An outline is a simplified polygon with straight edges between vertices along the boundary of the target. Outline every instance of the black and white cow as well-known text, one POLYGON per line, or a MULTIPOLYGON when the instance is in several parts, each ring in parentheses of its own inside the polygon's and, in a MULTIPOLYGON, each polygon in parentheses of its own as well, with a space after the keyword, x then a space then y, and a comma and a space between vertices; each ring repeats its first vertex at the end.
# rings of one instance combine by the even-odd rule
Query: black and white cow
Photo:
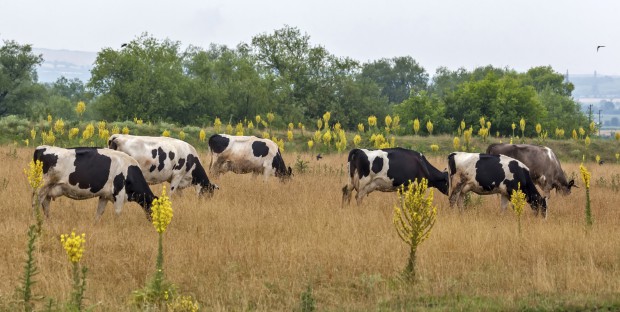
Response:
POLYGON ((211 196, 215 190, 220 188, 216 185, 211 183, 200 161, 199 156, 195 148, 191 145, 181 140, 167 137, 161 137, 139 136, 119 134, 115 134, 109 137, 108 144, 109 148, 123 152, 133 157, 139 164, 146 181, 150 184, 157 184, 165 182, 169 182, 171 186, 170 189, 172 194, 177 190, 181 190, 190 186, 194 186, 199 196, 206 194, 211 196))
POLYGON ((471 191, 480 195, 501 194, 501 208, 505 212, 513 190, 520 188, 525 195, 527 201, 536 213, 541 209, 543 217, 546 217, 546 199, 541 196, 535 186, 528 169, 524 164, 517 160, 504 155, 496 155, 456 152, 448 155, 448 166, 450 178, 450 191, 449 198, 451 207, 456 203, 461 210, 465 194, 471 191))
POLYGON ((230 171, 240 174, 249 173, 262 174, 266 181, 269 176, 273 175, 284 180, 291 177, 292 173, 291 167, 287 168, 285 164, 277 144, 270 140, 260 138, 253 136, 234 136, 223 134, 215 134, 210 137, 208 142, 212 156, 210 164, 210 171, 214 176, 230 171))
POLYGON ((116 214, 120 214, 123 204, 127 201, 136 202, 142 206, 150 222, 151 218, 151 208, 153 200, 157 198, 152 192, 144 178, 137 162, 127 154, 109 149, 82 147, 68 149, 43 145, 36 148, 34 155, 34 161, 41 161, 43 165, 43 184, 39 191, 38 196, 45 215, 49 217, 50 200, 63 196, 78 200, 99 197, 99 201, 96 216, 96 221, 100 218, 108 201, 114 202, 116 214))
POLYGON ((415 151, 402 148, 388 148, 378 150, 356 149, 351 150, 348 156, 348 165, 349 179, 347 184, 342 188, 343 193, 342 204, 343 206, 345 201, 350 204, 353 188, 357 191, 356 198, 357 204, 360 205, 364 197, 373 191, 377 190, 385 192, 392 192, 398 190, 402 184, 406 186, 411 182, 424 178, 428 180, 428 186, 436 188, 444 194, 448 195, 448 173, 440 171, 430 164, 424 155, 415 151))
POLYGON ((571 187, 576 187, 573 180, 568 181, 558 159, 552 150, 548 147, 536 145, 522 144, 496 144, 490 144, 487 150, 488 154, 500 155, 501 154, 514 158, 522 162, 529 168, 531 177, 535 184, 541 188, 547 198, 550 196, 550 191, 555 188, 557 193, 564 195, 569 195, 571 191, 571 187))

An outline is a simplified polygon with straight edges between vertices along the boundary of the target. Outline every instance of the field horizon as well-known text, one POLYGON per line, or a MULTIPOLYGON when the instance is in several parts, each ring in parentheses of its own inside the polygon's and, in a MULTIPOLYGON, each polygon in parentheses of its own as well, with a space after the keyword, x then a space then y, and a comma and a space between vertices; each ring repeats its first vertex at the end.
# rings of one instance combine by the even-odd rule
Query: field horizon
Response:
MULTIPOLYGON (((313 299, 318 310, 359 311, 376 310, 487 311, 620 309, 620 221, 619 200, 620 166, 609 162, 602 165, 586 164, 592 173, 591 197, 594 226, 585 226, 585 189, 579 175, 579 163, 562 161, 563 170, 581 186, 565 197, 551 192, 547 219, 538 218, 527 205, 522 216, 522 233, 518 234, 516 216, 511 210, 501 213, 497 196, 473 196, 472 205, 462 212, 449 207, 447 197, 433 189, 438 212, 436 224, 429 237, 418 249, 417 282, 411 285, 400 277, 408 258, 408 246, 400 240, 392 223, 393 206, 398 202, 396 193, 373 192, 357 207, 355 200, 341 208, 342 187, 346 182, 346 153, 326 155, 318 162, 313 154, 285 152, 283 156, 287 164, 294 168, 296 158, 309 162, 305 173, 297 171, 290 182, 284 184, 273 178, 265 182, 261 177, 228 173, 212 180, 221 187, 211 199, 199 199, 192 188, 171 197, 175 215, 164 237, 164 267, 166 278, 177 286, 180 294, 194 296, 203 310, 222 311, 237 310, 278 311, 301 310, 302 295, 313 299)), ((66 302, 71 294, 71 269, 58 237, 72 231, 86 234, 86 245, 82 264, 88 267, 85 305, 96 311, 134 311, 129 302, 133 291, 141 289, 154 272, 157 252, 157 234, 137 203, 127 203, 118 217, 109 203, 99 223, 94 222, 97 199, 77 201, 64 197, 51 202, 50 217, 43 222, 43 234, 37 245, 36 262, 40 272, 35 276, 34 295, 66 302)), ((0 310, 13 310, 20 305, 15 290, 20 284, 25 258, 28 226, 34 222, 30 198, 31 193, 23 171, 32 157, 33 148, 0 146, 0 194, 5 202, 0 207, 0 242, 5 248, 0 269, 0 310)), ((432 155, 428 159, 441 170, 446 167, 445 157, 432 155)), ((44 309, 47 300, 37 300, 36 310, 44 309)), ((200 156, 202 162, 208 164, 210 157, 203 151, 200 156)), ((162 185, 151 186, 155 194, 160 194, 162 185)))

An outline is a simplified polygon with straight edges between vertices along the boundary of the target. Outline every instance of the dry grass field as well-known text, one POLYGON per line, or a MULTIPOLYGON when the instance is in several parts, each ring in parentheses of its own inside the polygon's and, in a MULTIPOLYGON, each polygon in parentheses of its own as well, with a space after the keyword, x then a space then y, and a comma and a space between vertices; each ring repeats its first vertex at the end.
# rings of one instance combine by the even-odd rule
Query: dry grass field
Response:
MULTIPOLYGON (((548 219, 536 218, 528 205, 522 217, 522 235, 518 235, 516 218, 513 212, 500 213, 498 196, 474 197, 476 204, 462 213, 449 208, 447 198, 435 190, 435 202, 438 207, 437 222, 429 238, 418 249, 417 283, 411 286, 399 278, 408 258, 407 246, 397 236, 391 220, 396 193, 371 193, 358 208, 355 202, 341 210, 341 189, 345 182, 346 155, 329 155, 317 162, 307 153, 301 158, 310 161, 307 173, 297 173, 290 183, 282 184, 276 179, 266 181, 251 175, 225 174, 215 181, 221 188, 212 199, 200 200, 190 188, 181 196, 172 196, 174 217, 164 237, 164 266, 167 279, 176 284, 182 294, 192 294, 208 311, 241 310, 278 311, 300 310, 301 294, 310 289, 318 310, 366 311, 371 310, 502 310, 538 310, 599 308, 620 309, 620 191, 611 190, 611 177, 620 173, 620 165, 589 165, 593 178, 591 194, 594 225, 586 231, 584 214, 585 187, 578 188, 567 198, 552 193, 548 219), (602 177, 607 181, 605 185, 595 182, 602 177)), ((128 203, 118 217, 109 203, 99 224, 94 223, 97 200, 74 201, 65 197, 52 202, 51 216, 44 224, 43 236, 37 247, 37 264, 39 269, 34 294, 68 301, 71 290, 71 267, 59 242, 59 234, 75 231, 86 234, 86 249, 82 263, 89 268, 85 303, 97 311, 128 311, 132 291, 142 288, 154 270, 157 251, 157 234, 137 203, 128 203)), ((0 277, 0 309, 8 310, 15 306, 15 289, 23 272, 28 226, 34 222, 28 185, 23 172, 32 156, 32 149, 20 148, 14 154, 8 145, 0 148, 0 277)), ((578 163, 563 163, 565 172, 579 174, 578 163)), ((447 166, 444 158, 431 158, 431 162, 441 170, 447 166)), ((293 167, 296 154, 284 153, 285 162, 293 167)), ((36 306, 41 309, 46 301, 39 300, 36 306)), ((208 163, 208 155, 202 154, 201 160, 208 163)), ((159 195, 161 185, 152 188, 159 195)))

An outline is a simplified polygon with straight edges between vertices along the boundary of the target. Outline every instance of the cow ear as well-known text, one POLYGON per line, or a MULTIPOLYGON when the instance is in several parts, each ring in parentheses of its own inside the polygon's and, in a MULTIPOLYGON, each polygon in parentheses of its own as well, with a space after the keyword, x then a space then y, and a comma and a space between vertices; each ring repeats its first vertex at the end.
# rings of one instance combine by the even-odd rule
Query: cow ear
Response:
POLYGON ((568 184, 569 189, 571 187, 577 187, 574 183, 574 179, 572 180, 570 180, 568 184))
POLYGON ((288 175, 292 175, 292 169, 289 165, 288 170, 288 175))

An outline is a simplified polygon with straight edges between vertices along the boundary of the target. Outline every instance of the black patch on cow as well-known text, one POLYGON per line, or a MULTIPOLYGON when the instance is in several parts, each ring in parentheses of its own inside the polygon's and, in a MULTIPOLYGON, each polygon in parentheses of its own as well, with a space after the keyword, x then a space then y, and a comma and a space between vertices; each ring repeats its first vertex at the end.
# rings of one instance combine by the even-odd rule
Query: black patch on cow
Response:
MULTIPOLYGON (((387 173, 387 177, 392 180, 393 187, 398 187, 402 185, 407 186, 410 182, 419 181, 424 178, 428 181, 428 186, 436 188, 447 195, 448 189, 448 174, 440 171, 430 164, 424 156, 418 152, 412 150, 401 148, 389 148, 381 150, 387 153, 387 162, 388 168, 387 173)), ((374 168, 374 160, 373 165, 374 168)))
POLYGON ((75 167, 75 171, 69 174, 69 182, 71 185, 75 185, 82 189, 90 189, 90 192, 96 193, 104 187, 108 180, 110 174, 111 158, 99 153, 97 148, 81 148, 75 148, 75 159, 74 163, 75 167))
POLYGON ((151 165, 150 169, 149 167, 149 172, 152 172, 156 170, 154 169, 158 168, 154 165, 151 165))
POLYGON ((154 160, 157 156, 157 149, 154 149, 150 152, 152 152, 152 157, 154 160))
POLYGON ((160 147, 159 147, 157 151, 158 151, 159 160, 158 171, 160 171, 164 169, 165 165, 165 161, 167 156, 164 150, 160 147))
POLYGON ((222 136, 218 134, 213 134, 209 139, 208 143, 209 147, 213 153, 221 153, 228 147, 230 140, 231 139, 222 136))
POLYGON ((357 171, 359 178, 370 175, 370 163, 366 154, 362 150, 358 149, 352 149, 348 155, 349 171, 350 176, 353 177, 355 171, 357 171))
POLYGON ((133 165, 128 167, 127 172, 127 177, 125 181, 125 187, 126 193, 128 197, 128 201, 138 202, 144 209, 149 216, 151 212, 151 207, 153 200, 157 198, 152 192, 147 183, 139 167, 133 165))
POLYGON ((185 164, 185 160, 184 158, 180 158, 177 162, 177 166, 176 164, 173 168, 173 170, 180 170, 182 169, 184 164, 185 164))
POLYGON ((186 172, 190 170, 194 165, 194 163, 199 162, 199 159, 192 154, 188 154, 187 158, 186 171, 186 172))
POLYGON ((175 153, 171 151, 168 153, 168 157, 171 159, 169 160, 173 160, 175 157, 175 153))
POLYGON ((373 160, 372 167, 373 168, 371 168, 374 173, 378 173, 382 170, 383 166, 383 158, 379 157, 377 157, 373 160))
POLYGON ((272 167, 276 170, 275 174, 277 177, 281 177, 290 176, 290 174, 287 170, 286 166, 279 150, 278 148, 278 151, 274 157, 272 161, 272 167))
POLYGON ((454 159, 455 153, 451 153, 448 157, 448 165, 449 171, 451 176, 455 174, 457 169, 456 168, 455 160, 454 159))
POLYGON ((476 175, 475 179, 477 183, 481 186, 483 190, 490 191, 496 188, 504 181, 506 177, 501 163, 500 162, 500 156, 494 155, 490 155, 480 154, 480 157, 475 166, 476 170, 476 175))
POLYGON ((115 141, 116 138, 114 137, 108 141, 108 146, 110 149, 117 150, 118 148, 118 146, 115 141))
POLYGON ((44 154, 45 150, 46 152, 46 147, 41 149, 36 149, 33 156, 33 160, 36 162, 37 160, 42 162, 43 164, 43 174, 46 174, 49 170, 49 169, 53 167, 57 164, 58 156, 53 154, 44 154))
POLYGON ((269 152, 269 148, 268 148, 266 143, 262 141, 255 141, 252 143, 252 147, 253 155, 256 157, 263 157, 267 156, 269 152))
POLYGON ((203 187, 208 187, 210 184, 210 182, 206 173, 206 172, 198 159, 199 158, 195 158, 195 165, 196 165, 193 171, 192 172, 192 184, 195 185, 200 185, 203 187))
MULTIPOLYGON (((506 184, 509 194, 512 194, 512 190, 518 189, 519 182, 521 182, 521 188, 522 190, 527 187, 527 181, 524 180, 524 168, 521 167, 517 161, 513 160, 508 162, 508 166, 509 172, 513 173, 513 179, 511 180, 506 179, 504 182, 506 184)), ((526 172, 528 177, 529 177, 529 172, 526 172)))
POLYGON ((124 173, 120 173, 114 178, 113 183, 113 196, 115 199, 116 201, 116 197, 124 187, 125 183, 125 178, 123 174, 124 173))

